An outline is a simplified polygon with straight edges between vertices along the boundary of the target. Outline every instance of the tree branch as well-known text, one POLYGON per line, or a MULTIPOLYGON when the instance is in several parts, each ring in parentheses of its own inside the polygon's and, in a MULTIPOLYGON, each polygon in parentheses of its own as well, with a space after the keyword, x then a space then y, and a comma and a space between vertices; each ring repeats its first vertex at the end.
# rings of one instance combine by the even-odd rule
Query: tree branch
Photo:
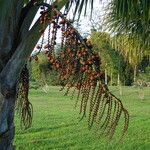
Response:
MULTIPOLYGON (((31 54, 33 50, 33 49, 41 35, 41 33, 39 33, 39 29, 40 30, 42 26, 39 22, 40 22, 40 20, 39 18, 32 28, 28 33, 23 39, 21 43, 19 45, 17 49, 5 67, 2 71, 0 75, 0 79, 2 84, 3 89, 2 89, 4 93, 2 94, 5 94, 5 91, 9 90, 13 88, 15 88, 14 87, 19 76, 20 71, 21 73, 22 68, 31 54)), ((57 9, 59 10, 70 0, 56 0, 56 2, 52 4, 58 6, 57 9)), ((46 24, 45 26, 45 30, 46 28, 48 24, 46 24)), ((54 15, 53 13, 52 16, 54 15)))
POLYGON ((2 2, 2 6, 0 6, 1 10, 0 8, 0 58, 5 64, 8 61, 10 53, 14 48, 15 50, 15 44, 16 46, 15 40, 17 35, 16 34, 16 33, 18 29, 18 23, 22 7, 23 7, 23 0, 6 0, 2 2))
MULTIPOLYGON (((32 22, 39 8, 39 6, 34 5, 34 0, 30 1, 28 5, 24 7, 22 13, 20 21, 20 33, 19 33, 21 40, 23 37, 24 36, 28 33, 28 32, 32 22)), ((39 0, 39 2, 42 2, 42 0, 39 0)))

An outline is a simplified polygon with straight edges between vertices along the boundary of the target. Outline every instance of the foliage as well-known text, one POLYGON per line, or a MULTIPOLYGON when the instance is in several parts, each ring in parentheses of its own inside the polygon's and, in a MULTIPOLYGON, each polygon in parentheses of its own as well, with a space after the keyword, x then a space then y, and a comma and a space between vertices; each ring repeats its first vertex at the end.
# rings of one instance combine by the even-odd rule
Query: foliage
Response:
POLYGON ((135 1, 131 0, 111 0, 108 7, 110 11, 107 14, 106 21, 110 30, 111 30, 114 32, 121 33, 125 34, 126 33, 128 37, 136 41, 137 41, 136 46, 139 50, 144 49, 147 54, 149 54, 149 50, 150 42, 149 44, 150 38, 150 28, 149 30, 150 22, 150 16, 149 12, 150 8, 150 1, 148 0, 139 0, 135 1))
POLYGON ((150 67, 146 67, 145 70, 145 72, 140 72, 137 78, 136 84, 140 85, 141 83, 141 86, 146 86, 150 87, 150 67))
POLYGON ((127 36, 122 34, 122 35, 117 36, 113 36, 112 40, 111 41, 114 48, 120 52, 118 53, 121 53, 124 57, 125 60, 130 63, 133 67, 136 66, 142 61, 143 57, 147 55, 148 54, 144 53, 144 49, 138 49, 137 47, 138 43, 139 42, 134 40, 136 39, 131 39, 127 36))
POLYGON ((118 75, 119 73, 121 77, 120 79, 122 83, 123 84, 127 85, 131 85, 131 84, 133 80, 133 76, 130 74, 134 71, 132 71, 132 67, 124 60, 123 54, 122 54, 115 49, 115 47, 112 47, 111 40, 112 42, 112 37, 110 37, 109 33, 103 32, 92 32, 91 37, 91 41, 93 45, 93 49, 98 52, 100 53, 102 61, 102 65, 101 66, 103 70, 106 69, 108 70, 108 75, 113 77, 113 84, 115 84, 116 86, 117 82, 118 75))
MULTIPOLYGON (((136 77, 139 73, 139 70, 144 71, 148 64, 146 63, 149 63, 149 57, 147 53, 145 53, 144 49, 138 49, 137 46, 138 45, 137 42, 139 41, 136 41, 123 34, 118 36, 113 36, 111 39, 112 47, 116 50, 124 57, 124 61, 125 61, 130 65, 131 65, 134 70, 134 79, 136 79, 136 77)), ((128 72, 129 74, 131 73, 129 72, 128 72)))
POLYGON ((39 89, 40 85, 34 80, 30 80, 30 89, 35 89, 35 90, 39 89))
POLYGON ((125 71, 123 72, 124 78, 124 85, 131 86, 133 83, 133 76, 134 78, 133 71, 133 67, 129 64, 127 62, 123 69, 125 71))
MULTIPOLYGON (((40 53, 42 54, 38 55, 38 61, 33 61, 31 62, 32 70, 32 80, 35 80, 39 86, 43 86, 47 84, 50 85, 56 86, 57 85, 61 85, 61 83, 58 79, 58 72, 56 71, 52 68, 52 64, 48 61, 44 53, 40 53)), ((31 86, 32 88, 32 83, 31 86)))

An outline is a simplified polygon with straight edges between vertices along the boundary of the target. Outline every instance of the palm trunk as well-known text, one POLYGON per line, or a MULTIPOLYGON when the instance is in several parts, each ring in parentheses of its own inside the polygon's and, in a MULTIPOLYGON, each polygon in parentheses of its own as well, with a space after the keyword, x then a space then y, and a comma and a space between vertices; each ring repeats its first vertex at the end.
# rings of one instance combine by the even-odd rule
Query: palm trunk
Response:
POLYGON ((134 84, 136 81, 137 70, 137 66, 135 64, 134 69, 134 84))
POLYGON ((120 83, 120 76, 118 72, 118 79, 117 83, 119 88, 119 93, 121 97, 122 95, 122 87, 120 83))
POLYGON ((16 90, 11 90, 13 91, 6 91, 2 92, 1 90, 0 95, 0 150, 13 150, 15 149, 13 145, 13 141, 15 133, 15 129, 13 121, 14 121, 14 113, 15 101, 16 93, 14 91, 16 90), (4 94, 5 93, 7 94, 4 94))
POLYGON ((119 87, 120 83, 120 76, 118 72, 117 84, 119 87))
POLYGON ((111 87, 113 83, 113 75, 111 71, 111 87))
POLYGON ((107 74, 107 70, 105 68, 105 82, 106 86, 108 83, 107 74))

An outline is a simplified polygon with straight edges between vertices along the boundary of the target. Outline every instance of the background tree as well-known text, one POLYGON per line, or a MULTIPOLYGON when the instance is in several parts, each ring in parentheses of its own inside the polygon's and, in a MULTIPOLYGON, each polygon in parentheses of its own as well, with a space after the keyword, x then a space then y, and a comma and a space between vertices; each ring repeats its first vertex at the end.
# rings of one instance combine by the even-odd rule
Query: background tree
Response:
POLYGON ((31 87, 36 88, 40 86, 41 87, 43 87, 47 85, 58 86, 56 85, 61 85, 60 81, 58 79, 58 75, 57 71, 54 70, 51 63, 48 60, 44 53, 45 52, 43 52, 38 55, 38 61, 32 61, 31 64, 31 80, 32 82, 31 87))
POLYGON ((150 48, 149 50, 150 43, 149 45, 150 37, 150 28, 149 30, 150 20, 149 14, 150 6, 150 1, 146 0, 138 0, 133 2, 132 0, 111 0, 108 6, 109 11, 108 12, 106 16, 106 23, 111 31, 118 33, 126 34, 127 36, 133 40, 134 39, 137 44, 136 48, 140 50, 141 48, 144 49, 145 52, 149 53, 150 48))
POLYGON ((119 83, 117 82, 121 82, 121 84, 126 85, 131 85, 133 80, 133 75, 131 75, 132 71, 133 73, 131 65, 127 62, 127 58, 124 58, 124 53, 121 53, 118 49, 117 51, 117 47, 114 47, 112 44, 113 37, 111 37, 109 33, 103 32, 92 32, 91 37, 90 39, 93 45, 93 49, 98 52, 100 53, 102 61, 102 68, 103 70, 107 70, 108 74, 111 78, 110 84, 116 85, 119 83), (119 81, 118 80, 118 75, 119 77, 119 81), (128 69, 129 68, 131 69, 128 69))
POLYGON ((134 77, 134 82, 136 82, 136 78, 138 74, 139 66, 140 62, 142 61, 144 57, 148 57, 149 54, 147 52, 146 53, 144 48, 140 48, 140 49, 138 48, 139 42, 134 39, 132 39, 125 35, 120 35, 118 36, 114 36, 112 39, 112 45, 124 58, 124 60, 128 62, 132 67, 134 71, 133 75, 134 77))

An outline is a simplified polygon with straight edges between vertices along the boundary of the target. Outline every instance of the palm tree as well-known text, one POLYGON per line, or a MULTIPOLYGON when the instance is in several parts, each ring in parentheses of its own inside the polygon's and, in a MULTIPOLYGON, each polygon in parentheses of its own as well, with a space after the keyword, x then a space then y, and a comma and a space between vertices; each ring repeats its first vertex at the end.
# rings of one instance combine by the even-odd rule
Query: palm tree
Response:
POLYGON ((136 42, 137 40, 136 48, 140 49, 139 50, 144 49, 147 54, 150 54, 150 27, 150 13, 149 15, 150 9, 150 1, 148 0, 111 0, 108 6, 108 11, 106 16, 106 20, 107 26, 110 30, 116 33, 119 33, 128 35, 129 38, 135 39, 136 42))
POLYGON ((130 38, 126 35, 120 35, 118 36, 114 36, 112 39, 112 44, 115 49, 120 53, 121 53, 122 56, 124 56, 125 61, 129 63, 132 67, 134 71, 134 81, 135 83, 137 72, 138 66, 141 61, 142 61, 143 57, 147 55, 147 53, 142 49, 138 49, 137 47, 138 43, 136 42, 139 42, 134 40, 136 39, 132 39, 130 38))

